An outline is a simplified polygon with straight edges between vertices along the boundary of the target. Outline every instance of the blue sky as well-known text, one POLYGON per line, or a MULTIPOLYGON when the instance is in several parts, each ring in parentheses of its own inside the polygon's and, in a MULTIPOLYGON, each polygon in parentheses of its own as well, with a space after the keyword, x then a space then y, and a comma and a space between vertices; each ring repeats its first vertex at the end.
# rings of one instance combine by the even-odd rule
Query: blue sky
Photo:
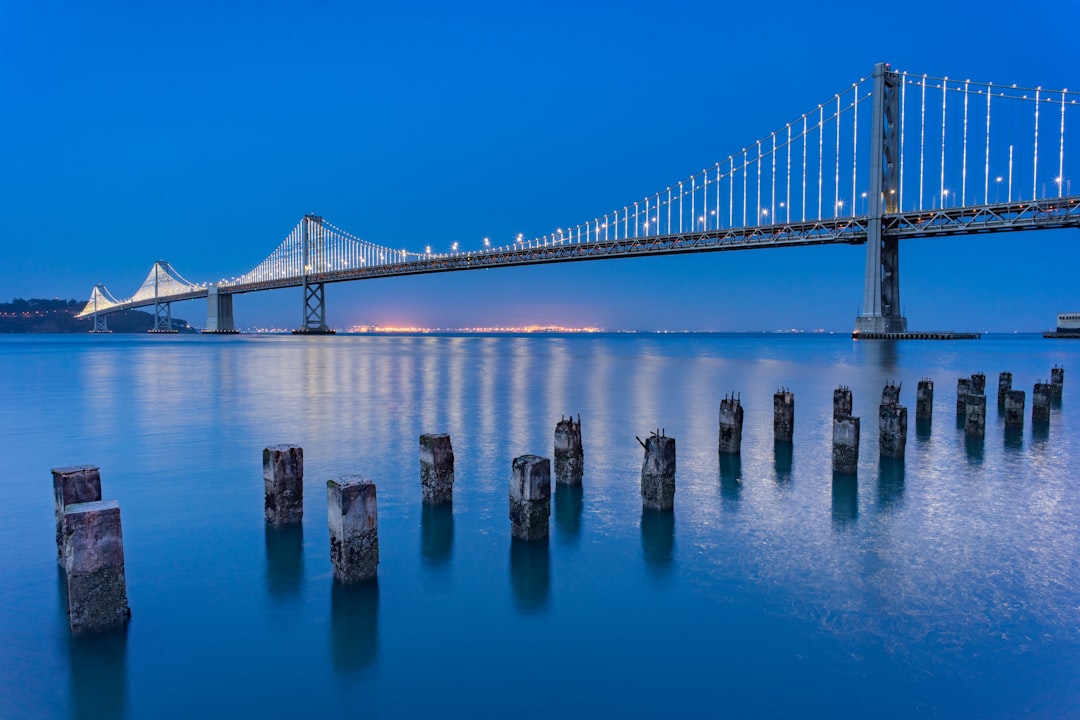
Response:
MULTIPOLYGON (((120 298, 133 293, 155 259, 164 258, 190 280, 209 281, 246 272, 268 255, 307 211, 372 242, 411 249, 479 248, 485 235, 497 243, 540 234, 638 199, 725 158, 870 73, 879 60, 909 72, 1056 88, 1080 86, 1071 32, 1080 20, 1077 3, 742 3, 339 3, 67 2, 4 0, 0 3, 0 168, 0 197, 5 239, 0 245, 0 297, 86 297, 98 281, 120 298)), ((841 246, 565 264, 328 285, 328 320, 337 327, 366 323, 452 327, 539 323, 627 329, 769 330, 785 328, 850 330, 862 296, 864 248, 841 246)), ((1075 283, 1055 268, 1078 266, 1080 232, 1069 230, 901 243, 901 299, 912 329, 1037 330, 1052 326, 1056 312, 1080 309, 1075 283)), ((300 289, 237 296, 238 324, 292 326, 300 322, 300 289)), ((173 314, 203 324, 205 301, 175 305, 173 314)))

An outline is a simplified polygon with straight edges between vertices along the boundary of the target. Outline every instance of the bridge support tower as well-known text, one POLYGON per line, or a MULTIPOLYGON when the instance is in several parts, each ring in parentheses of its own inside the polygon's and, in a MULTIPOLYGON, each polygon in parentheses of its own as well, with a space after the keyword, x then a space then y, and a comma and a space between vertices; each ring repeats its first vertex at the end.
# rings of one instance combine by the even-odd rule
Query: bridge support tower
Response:
POLYGON ((900 76, 885 63, 877 63, 874 68, 872 106, 870 176, 865 287, 861 314, 855 320, 855 334, 888 333, 903 333, 907 331, 907 320, 900 313, 898 240, 882 231, 883 215, 898 212, 899 120, 900 76))
POLYGON ((320 267, 324 250, 322 217, 309 213, 304 219, 301 231, 301 236, 303 263, 303 321, 301 327, 293 331, 294 334, 334 334, 335 331, 327 326, 325 316, 325 295, 324 282, 311 282, 309 275, 313 269, 320 267))
POLYGON ((207 326, 203 333, 210 334, 237 334, 238 332, 235 328, 233 310, 233 295, 229 293, 221 293, 217 286, 210 286, 208 290, 207 326))
POLYGON ((159 285, 165 280, 160 276, 164 273, 162 267, 169 264, 160 259, 154 266, 154 297, 155 303, 154 322, 153 327, 147 332, 154 333, 176 333, 177 331, 173 329, 171 315, 171 303, 166 300, 161 300, 159 294, 159 285))

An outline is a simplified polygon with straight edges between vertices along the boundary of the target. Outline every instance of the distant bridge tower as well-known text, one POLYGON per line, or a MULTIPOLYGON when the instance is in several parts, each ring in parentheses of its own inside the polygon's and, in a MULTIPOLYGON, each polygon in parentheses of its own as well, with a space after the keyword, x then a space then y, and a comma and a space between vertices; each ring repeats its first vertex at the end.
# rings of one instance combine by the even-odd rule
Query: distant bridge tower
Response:
POLYGON ((168 283, 172 278, 168 275, 169 264, 163 260, 159 260, 154 267, 154 299, 155 311, 153 328, 148 332, 155 333, 176 333, 172 326, 171 309, 171 301, 161 299, 161 285, 168 283))
POLYGON ((105 288, 103 284, 97 284, 92 292, 92 296, 91 300, 93 304, 93 328, 92 333, 108 333, 107 315, 98 313, 99 308, 98 304, 98 300, 105 288))
POLYGON ((870 170, 865 288, 861 314, 856 318, 855 331, 861 333, 898 333, 907 331, 907 321, 900 313, 898 239, 882 232, 883 215, 898 212, 898 166, 900 155, 899 108, 900 74, 890 70, 886 63, 877 63, 873 75, 870 170))
POLYGON ((328 327, 325 320, 325 297, 324 282, 311 282, 309 278, 313 268, 322 267, 324 259, 323 217, 312 214, 306 214, 301 227, 303 300, 303 321, 301 327, 293 332, 296 334, 333 334, 333 330, 328 327))

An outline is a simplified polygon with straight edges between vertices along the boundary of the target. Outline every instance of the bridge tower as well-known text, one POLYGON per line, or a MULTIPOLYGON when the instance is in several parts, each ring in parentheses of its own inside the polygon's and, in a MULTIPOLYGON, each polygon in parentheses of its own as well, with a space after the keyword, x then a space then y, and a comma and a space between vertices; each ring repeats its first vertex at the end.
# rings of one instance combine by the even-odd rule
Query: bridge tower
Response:
POLYGON ((104 289, 104 285, 97 284, 92 294, 93 304, 93 328, 92 333, 109 333, 107 322, 107 314, 98 314, 98 299, 100 294, 104 289))
POLYGON ((887 63, 877 63, 873 75, 870 169, 865 287, 861 314, 856 318, 855 333, 902 333, 907 331, 907 320, 901 314, 899 286, 898 240, 882 231, 883 215, 898 212, 899 117, 899 99, 901 79, 899 73, 891 71, 887 63))
POLYGON ((155 333, 173 333, 178 332, 173 329, 171 315, 171 303, 167 300, 162 301, 159 297, 159 285, 164 279, 160 276, 165 273, 164 268, 168 267, 168 263, 163 260, 159 260, 154 267, 154 300, 155 308, 153 328, 148 332, 155 333))
POLYGON ((296 334, 334 334, 333 330, 328 327, 325 320, 325 297, 324 282, 310 282, 309 274, 321 261, 324 250, 322 217, 314 214, 306 214, 301 229, 303 296, 303 321, 301 327, 293 331, 296 334))

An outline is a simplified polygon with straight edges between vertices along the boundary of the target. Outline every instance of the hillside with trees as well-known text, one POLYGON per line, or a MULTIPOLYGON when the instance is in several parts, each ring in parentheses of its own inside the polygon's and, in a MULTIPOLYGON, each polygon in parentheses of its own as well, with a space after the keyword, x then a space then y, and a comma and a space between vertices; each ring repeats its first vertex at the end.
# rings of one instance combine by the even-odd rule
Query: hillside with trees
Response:
MULTIPOLYGON (((83 309, 86 301, 51 299, 25 299, 17 298, 7 303, 0 303, 0 333, 87 333, 93 329, 93 321, 91 317, 76 319, 75 315, 83 309)), ((153 327, 154 314, 138 310, 126 310, 108 314, 107 318, 108 328, 111 332, 124 333, 146 332, 153 327)), ((173 317, 172 328, 180 332, 192 332, 196 331, 185 320, 173 317)))

